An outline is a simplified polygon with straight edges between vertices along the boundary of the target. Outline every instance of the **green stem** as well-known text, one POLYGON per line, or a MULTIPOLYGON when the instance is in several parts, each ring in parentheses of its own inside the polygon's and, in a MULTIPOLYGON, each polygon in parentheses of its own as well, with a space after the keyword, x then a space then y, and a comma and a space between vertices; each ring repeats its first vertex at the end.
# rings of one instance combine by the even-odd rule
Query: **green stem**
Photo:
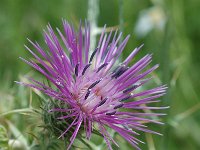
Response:
POLYGON ((34 109, 30 108, 25 108, 23 109, 17 109, 6 112, 0 114, 0 118, 1 117, 12 114, 17 113, 34 113, 34 109))
POLYGON ((90 23, 91 30, 90 34, 90 38, 91 42, 90 43, 90 49, 93 49, 91 50, 95 49, 97 34, 98 36, 98 30, 99 30, 98 26, 98 22, 99 8, 99 0, 89 0, 88 3, 88 20, 90 23))
MULTIPOLYGON (((121 32, 123 33, 124 31, 124 25, 123 12, 123 0, 118 0, 119 8, 119 19, 118 17, 119 21, 119 27, 121 32)), ((121 39, 120 38, 121 42, 120 40, 121 43, 123 39, 123 35, 121 39)))

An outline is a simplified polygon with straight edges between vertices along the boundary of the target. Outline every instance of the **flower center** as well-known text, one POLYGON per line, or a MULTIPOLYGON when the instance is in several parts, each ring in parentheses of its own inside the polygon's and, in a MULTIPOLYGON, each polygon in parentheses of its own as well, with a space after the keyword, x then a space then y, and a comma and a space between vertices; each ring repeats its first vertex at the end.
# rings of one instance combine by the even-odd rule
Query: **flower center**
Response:
POLYGON ((84 75, 77 76, 75 81, 71 88, 72 96, 72 97, 77 103, 77 104, 84 113, 90 115, 95 115, 110 113, 116 110, 113 109, 118 105, 122 103, 118 101, 116 102, 115 103, 116 97, 117 96, 119 96, 119 93, 117 93, 117 87, 115 84, 115 79, 113 80, 110 74, 106 76, 99 72, 92 70, 88 70, 84 72, 84 75))

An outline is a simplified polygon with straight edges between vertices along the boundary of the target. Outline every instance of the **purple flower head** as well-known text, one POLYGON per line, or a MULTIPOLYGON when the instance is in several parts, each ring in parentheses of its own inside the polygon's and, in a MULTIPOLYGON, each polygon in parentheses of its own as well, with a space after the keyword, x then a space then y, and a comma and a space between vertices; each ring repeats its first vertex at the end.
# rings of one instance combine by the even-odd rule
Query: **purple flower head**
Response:
POLYGON ((41 73, 50 81, 53 87, 48 86, 41 82, 35 80, 31 78, 31 83, 21 83, 27 86, 34 88, 43 92, 47 95, 62 103, 64 107, 58 107, 50 109, 48 113, 57 112, 61 112, 65 114, 56 119, 66 121, 70 118, 70 122, 59 137, 64 137, 72 127, 73 128, 68 147, 69 150, 80 130, 83 127, 86 138, 89 140, 94 129, 94 123, 98 128, 98 130, 104 138, 109 149, 112 150, 111 143, 113 143, 118 146, 107 130, 108 127, 114 130, 131 144, 134 148, 139 149, 138 144, 143 142, 138 139, 139 134, 136 132, 140 131, 158 134, 160 134, 156 132, 148 129, 146 124, 151 123, 162 124, 161 122, 151 119, 155 116, 164 115, 160 113, 152 113, 151 110, 164 109, 168 107, 155 107, 149 106, 149 104, 159 102, 158 98, 165 94, 166 86, 161 86, 148 90, 137 90, 152 78, 146 77, 158 67, 158 64, 149 69, 144 69, 149 65, 152 60, 152 55, 148 54, 131 66, 129 64, 133 58, 141 48, 142 46, 134 49, 131 53, 122 63, 118 64, 117 61, 128 42, 129 36, 127 36, 120 44, 121 32, 118 36, 117 30, 115 33, 110 32, 107 36, 105 32, 105 27, 101 35, 97 47, 90 52, 90 27, 86 22, 83 30, 80 25, 79 32, 75 32, 74 28, 67 21, 63 21, 64 32, 63 33, 57 28, 58 35, 56 35, 50 25, 46 26, 48 31, 44 31, 44 37, 48 49, 45 50, 37 43, 30 42, 36 50, 37 54, 35 53, 27 47, 26 48, 34 57, 36 61, 21 59, 41 73))

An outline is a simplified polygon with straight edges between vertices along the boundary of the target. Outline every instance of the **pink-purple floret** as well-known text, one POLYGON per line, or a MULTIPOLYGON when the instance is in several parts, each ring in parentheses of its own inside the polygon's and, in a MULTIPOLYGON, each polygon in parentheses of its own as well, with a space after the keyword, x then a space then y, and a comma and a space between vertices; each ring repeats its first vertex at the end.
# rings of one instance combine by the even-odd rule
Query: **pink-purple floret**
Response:
POLYGON ((103 136, 109 149, 112 150, 111 142, 118 146, 118 145, 107 131, 106 126, 114 130, 137 149, 139 149, 138 144, 143 142, 136 138, 140 134, 135 131, 140 131, 158 134, 157 132, 147 129, 146 123, 164 124, 158 121, 150 119, 151 117, 166 115, 162 113, 154 113, 148 110, 155 110, 164 109, 168 107, 158 107, 146 106, 149 104, 159 102, 158 98, 164 95, 167 87, 163 86, 157 87, 149 90, 139 91, 138 89, 152 78, 145 77, 158 68, 158 64, 149 69, 144 69, 149 65, 152 60, 152 55, 148 54, 128 68, 128 65, 143 45, 134 49, 130 55, 120 64, 116 62, 127 44, 129 37, 128 35, 119 45, 119 43, 122 34, 120 34, 116 30, 113 36, 112 31, 107 35, 105 26, 102 32, 96 49, 90 53, 90 25, 86 22, 83 30, 80 23, 79 31, 75 33, 73 26, 64 20, 63 22, 64 30, 63 34, 59 29, 57 29, 58 35, 56 35, 50 25, 47 26, 47 31, 44 31, 44 38, 49 50, 45 50, 36 42, 29 41, 33 46, 37 53, 35 53, 26 46, 26 48, 34 57, 36 61, 21 59, 41 73, 56 87, 53 88, 48 86, 43 83, 30 78, 31 83, 19 83, 34 88, 43 92, 47 95, 54 98, 59 101, 63 101, 69 107, 65 108, 54 108, 48 111, 50 112, 66 112, 68 116, 60 116, 58 119, 66 120, 68 118, 74 119, 68 127, 67 125, 65 131, 59 136, 62 137, 74 126, 75 130, 70 139, 69 150, 72 145, 77 135, 81 125, 83 125, 85 133, 87 139, 90 139, 95 123, 98 127, 99 131, 103 136))

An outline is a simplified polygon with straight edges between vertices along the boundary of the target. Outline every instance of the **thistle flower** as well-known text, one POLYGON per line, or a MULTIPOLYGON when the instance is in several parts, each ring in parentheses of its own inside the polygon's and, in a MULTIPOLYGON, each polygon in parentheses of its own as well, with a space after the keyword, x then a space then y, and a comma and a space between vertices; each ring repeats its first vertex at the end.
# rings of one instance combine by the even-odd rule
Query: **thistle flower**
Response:
POLYGON ((146 123, 151 123, 162 124, 161 122, 151 119, 157 116, 164 115, 160 113, 152 113, 151 110, 164 109, 168 107, 156 107, 148 106, 148 104, 159 102, 157 99, 165 94, 166 86, 160 86, 149 90, 139 91, 138 93, 138 88, 142 86, 152 78, 146 77, 159 66, 156 65, 149 69, 144 69, 149 65, 152 60, 152 55, 148 54, 131 66, 129 68, 129 64, 133 58, 141 48, 142 46, 135 48, 127 58, 121 63, 117 65, 117 61, 128 42, 129 36, 127 36, 120 44, 119 41, 122 33, 118 34, 117 30, 113 35, 112 31, 107 35, 105 32, 105 26, 101 34, 97 47, 90 54, 90 27, 87 22, 84 29, 81 28, 81 24, 78 32, 75 32, 74 28, 67 21, 63 21, 64 30, 64 34, 57 28, 58 35, 56 35, 50 25, 47 26, 47 31, 44 31, 44 37, 48 50, 45 50, 36 42, 29 41, 36 50, 38 54, 34 53, 31 49, 25 46, 28 51, 34 56, 36 61, 32 60, 28 61, 22 58, 21 59, 45 76, 45 78, 49 80, 53 86, 53 88, 43 83, 30 78, 31 83, 20 83, 39 90, 58 101, 62 102, 62 107, 51 108, 48 113, 57 112, 61 112, 65 115, 60 116, 56 119, 68 122, 68 124, 59 137, 65 137, 69 131, 73 131, 71 135, 69 144, 67 149, 70 149, 80 129, 83 128, 87 139, 90 139, 92 133, 95 125, 104 138, 107 145, 110 150, 112 149, 111 142, 118 146, 117 142, 112 137, 107 130, 109 128, 113 129, 133 146, 137 149, 140 149, 138 144, 143 142, 138 139, 139 133, 136 132, 141 131, 156 134, 160 134, 147 128, 146 123))

